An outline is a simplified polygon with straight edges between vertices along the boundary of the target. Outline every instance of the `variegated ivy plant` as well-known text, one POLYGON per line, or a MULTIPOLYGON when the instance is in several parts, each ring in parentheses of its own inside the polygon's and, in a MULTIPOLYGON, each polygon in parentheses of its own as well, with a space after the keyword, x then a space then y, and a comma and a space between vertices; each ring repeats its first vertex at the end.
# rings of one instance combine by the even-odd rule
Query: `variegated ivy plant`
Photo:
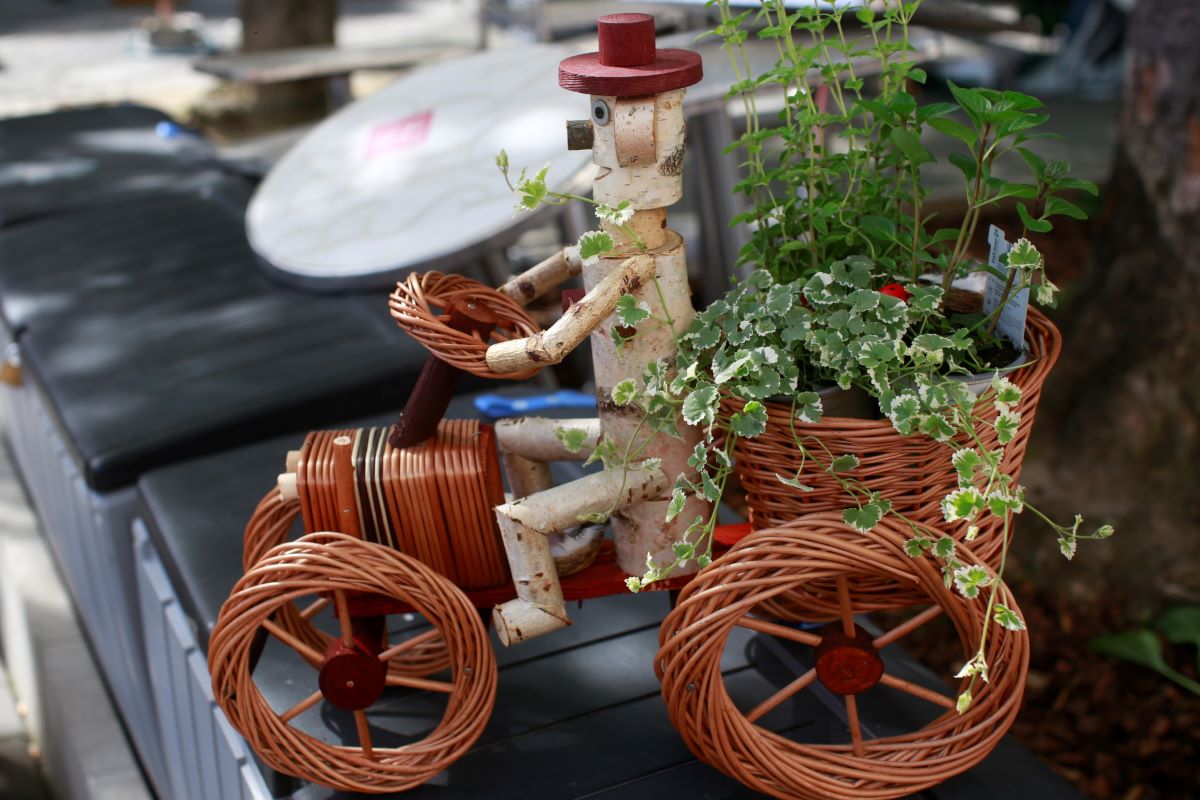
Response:
MULTIPOLYGON (((989 371, 979 358, 977 332, 962 327, 949 336, 937 332, 943 320, 941 286, 924 283, 905 284, 902 292, 884 291, 869 259, 856 256, 838 261, 807 279, 778 284, 766 270, 755 271, 723 298, 702 311, 681 338, 676 365, 651 364, 642 386, 618 386, 621 402, 638 402, 644 408, 676 408, 689 424, 700 426, 706 435, 691 458, 697 477, 679 476, 669 511, 669 520, 683 508, 690 493, 718 502, 733 467, 733 448, 739 438, 756 438, 767 429, 766 399, 790 401, 796 421, 819 424, 824 410, 815 387, 834 384, 864 389, 877 400, 881 411, 901 435, 924 435, 943 443, 959 481, 940 503, 947 523, 967 522, 966 540, 973 541, 986 514, 1001 518, 1004 541, 998 577, 1003 578, 1012 516, 1028 509, 1052 526, 1064 557, 1073 558, 1079 539, 1104 539, 1114 532, 1109 525, 1081 534, 1081 516, 1068 525, 1058 525, 1026 502, 1024 489, 1001 470, 1006 447, 1018 433, 1020 388, 999 371, 989 371), (962 379, 982 372, 994 374, 984 396, 995 406, 996 447, 985 447, 976 430, 975 406, 980 400, 962 379), (739 411, 725 415, 720 402, 724 394, 744 400, 739 411)), ((791 431, 801 458, 837 481, 846 495, 845 523, 867 534, 889 513, 904 518, 886 499, 854 477, 857 456, 829 452, 820 440, 791 431)), ((909 556, 938 558, 947 585, 971 600, 988 591, 989 616, 1006 628, 1021 630, 1025 624, 1014 611, 996 602, 999 583, 981 566, 959 562, 952 537, 928 538, 913 524, 914 536, 905 544, 909 556)), ((710 559, 716 516, 694 519, 670 566, 648 568, 646 574, 628 581, 634 592, 694 559, 705 565, 710 559)), ((1008 256, 1016 290, 1039 286, 1042 258, 1034 246, 1022 238, 1008 256)), ((987 680, 986 633, 961 675, 973 678, 960 699, 960 708, 967 708, 976 679, 987 680)), ((800 472, 776 477, 798 492, 811 491, 800 472)), ((975 328, 987 328, 991 315, 977 318, 975 328)), ((620 325, 636 325, 636 319, 619 315, 620 325)), ((1050 292, 1034 292, 1041 300, 1053 300, 1050 292)))

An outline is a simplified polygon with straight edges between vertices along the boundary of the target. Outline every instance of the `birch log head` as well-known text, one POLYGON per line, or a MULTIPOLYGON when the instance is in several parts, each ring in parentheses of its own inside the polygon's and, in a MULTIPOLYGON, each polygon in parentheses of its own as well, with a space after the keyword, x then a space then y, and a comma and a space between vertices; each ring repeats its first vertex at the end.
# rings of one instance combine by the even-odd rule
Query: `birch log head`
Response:
POLYGON ((593 161, 599 168, 593 182, 594 197, 599 202, 614 206, 627 199, 634 210, 663 208, 679 201, 683 193, 682 162, 686 146, 686 130, 683 108, 684 89, 643 97, 592 96, 593 161))

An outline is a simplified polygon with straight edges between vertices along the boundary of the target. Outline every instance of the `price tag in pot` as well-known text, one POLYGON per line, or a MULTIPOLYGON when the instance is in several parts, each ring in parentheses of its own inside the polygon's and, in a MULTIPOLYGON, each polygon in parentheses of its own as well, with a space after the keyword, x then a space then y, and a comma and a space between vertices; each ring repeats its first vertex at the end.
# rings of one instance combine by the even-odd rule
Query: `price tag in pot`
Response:
MULTIPOLYGON (((991 315, 1000 304, 1004 293, 1004 289, 1009 268, 1003 261, 1003 257, 1012 249, 1012 244, 1005 240, 1003 231, 994 225, 990 225, 988 235, 989 250, 988 263, 995 273, 988 271, 984 294, 983 311, 985 315, 991 315)), ((1024 350, 1024 334, 1027 314, 1029 290, 1026 288, 1011 296, 1000 312, 996 330, 1019 350, 1024 350)))

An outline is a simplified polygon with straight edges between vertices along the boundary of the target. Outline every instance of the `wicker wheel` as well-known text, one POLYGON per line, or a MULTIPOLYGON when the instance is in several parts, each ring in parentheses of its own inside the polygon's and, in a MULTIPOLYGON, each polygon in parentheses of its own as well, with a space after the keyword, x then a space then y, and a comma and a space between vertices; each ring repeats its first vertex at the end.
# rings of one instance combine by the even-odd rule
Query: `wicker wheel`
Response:
MULTIPOLYGON (((273 548, 287 541, 289 533, 300 514, 299 500, 284 502, 280 497, 278 488, 273 488, 260 501, 245 530, 243 544, 243 571, 248 572, 273 548)), ((303 658, 306 652, 324 653, 333 637, 313 624, 314 617, 330 605, 331 601, 327 596, 313 600, 301 610, 292 601, 280 606, 273 618, 277 625, 311 649, 300 653, 303 658)), ((450 667, 450 655, 443 637, 439 635, 404 650, 388 661, 388 674, 395 677, 408 676, 424 677, 450 667)), ((308 662, 316 669, 320 668, 320 660, 308 662)))
MULTIPOLYGON (((910 559, 901 549, 907 533, 887 521, 869 536, 858 534, 828 513, 798 519, 793 525, 753 533, 699 574, 682 592, 678 604, 663 623, 656 666, 671 719, 695 755, 751 788, 779 797, 833 800, 905 797, 969 769, 988 755, 1011 725, 1019 709, 1028 667, 1028 636, 991 625, 986 653, 991 669, 990 682, 976 684, 974 702, 964 714, 956 713, 954 699, 893 677, 874 652, 942 613, 950 617, 968 658, 987 619, 987 596, 968 602, 945 587, 935 565, 928 559, 910 559), (720 663, 728 637, 736 625, 817 648, 813 668, 747 711, 735 705, 724 684, 720 663), (756 724, 758 719, 817 681, 844 697, 849 743, 801 745, 756 724), (849 587, 862 578, 889 581, 899 589, 915 583, 932 606, 898 627, 873 639, 854 624, 849 587), (855 696, 878 682, 945 708, 945 712, 916 732, 873 739, 864 736, 855 696), (800 598, 807 583, 819 577, 838 584, 837 621, 816 634, 751 615, 762 600, 787 591, 800 598)), ((998 601, 1016 609, 1008 590, 1001 586, 998 601)), ((818 617, 828 612, 822 595, 814 607, 818 617)), ((959 557, 969 564, 974 556, 963 547, 959 557)))
POLYGON ((498 291, 465 277, 434 272, 410 274, 406 280, 398 283, 389 300, 390 311, 398 325, 434 355, 457 368, 482 377, 515 380, 520 380, 533 376, 540 368, 505 374, 493 372, 487 364, 486 353, 490 344, 530 336, 540 332, 540 328, 518 304, 498 291), (448 310, 452 305, 486 309, 498 322, 488 338, 456 330, 446 324, 450 317, 448 310))
POLYGON ((230 721, 266 763, 276 770, 341 790, 378 793, 399 792, 420 785, 448 767, 471 747, 483 730, 494 703, 497 669, 490 643, 475 608, 452 583, 418 561, 384 547, 340 534, 319 532, 273 548, 242 577, 223 606, 210 641, 209 664, 215 697, 230 721), (447 707, 438 725, 422 739, 397 748, 373 748, 367 708, 352 706, 358 746, 333 745, 313 737, 290 724, 298 716, 330 696, 324 667, 317 690, 288 710, 276 711, 265 701, 250 673, 255 638, 262 628, 309 661, 329 665, 332 661, 271 620, 278 611, 300 597, 317 593, 332 593, 347 648, 353 640, 347 593, 384 595, 414 607, 432 623, 435 629, 396 644, 387 641, 377 659, 385 663, 441 633, 449 652, 453 669, 449 681, 386 674, 386 685, 447 694, 447 707))

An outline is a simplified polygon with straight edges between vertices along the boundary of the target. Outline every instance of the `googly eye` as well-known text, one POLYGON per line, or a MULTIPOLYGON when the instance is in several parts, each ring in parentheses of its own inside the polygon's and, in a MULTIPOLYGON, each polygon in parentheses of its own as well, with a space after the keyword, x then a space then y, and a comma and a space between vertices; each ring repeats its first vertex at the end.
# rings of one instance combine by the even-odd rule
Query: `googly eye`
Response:
POLYGON ((592 119, 595 124, 600 126, 604 126, 608 124, 611 118, 611 114, 608 104, 602 100, 594 100, 592 104, 592 119))

